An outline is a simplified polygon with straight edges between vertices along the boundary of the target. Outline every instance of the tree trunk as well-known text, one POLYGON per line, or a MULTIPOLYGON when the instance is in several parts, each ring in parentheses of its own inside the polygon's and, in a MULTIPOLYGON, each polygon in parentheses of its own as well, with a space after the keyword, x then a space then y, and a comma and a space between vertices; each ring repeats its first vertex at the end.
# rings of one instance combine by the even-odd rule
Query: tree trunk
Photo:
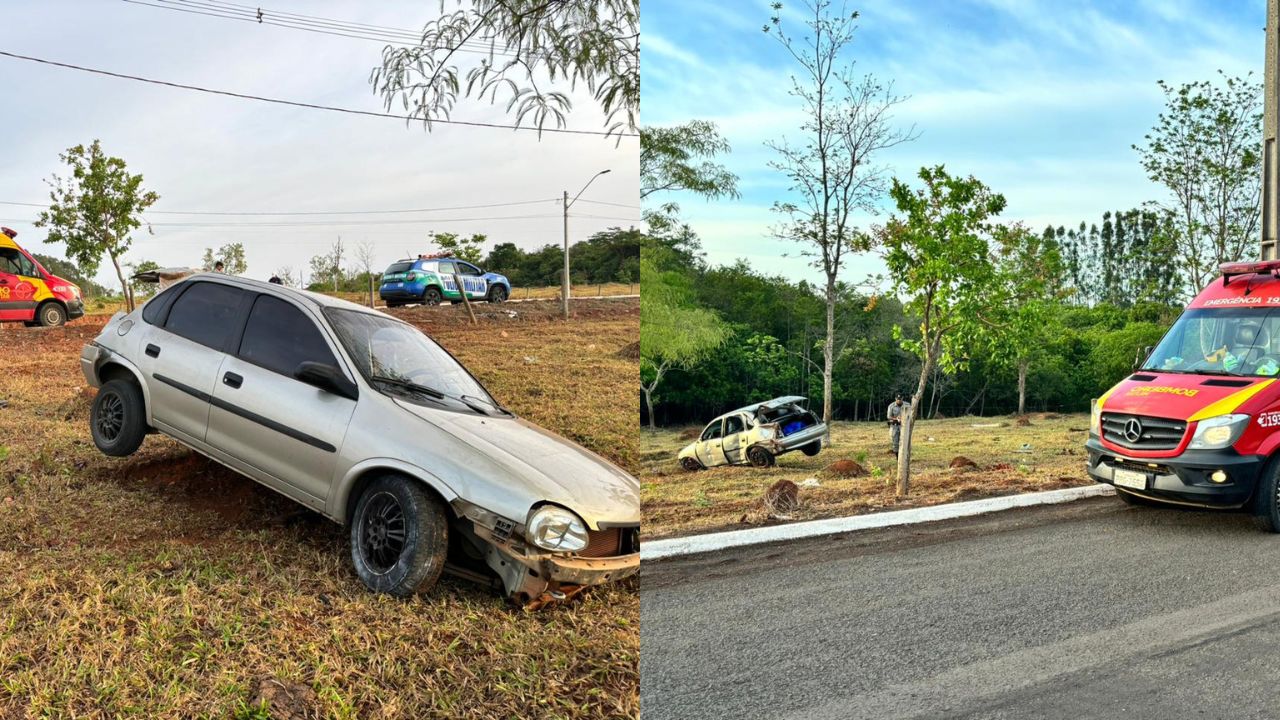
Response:
POLYGON ((829 274, 827 280, 826 303, 826 335, 823 348, 824 363, 823 368, 823 421, 829 427, 823 442, 825 447, 831 447, 830 432, 830 426, 832 419, 833 391, 834 333, 835 317, 835 304, 836 296, 835 277, 829 274))
POLYGON ((1020 416, 1025 414, 1026 380, 1028 371, 1029 361, 1024 359, 1019 362, 1018 369, 1018 409, 1017 414, 1020 416))
POLYGON ((642 381, 641 386, 644 393, 649 422, 649 426, 651 430, 656 430, 656 424, 653 405, 652 394, 662 378, 667 368, 667 363, 662 363, 657 369, 653 380, 647 387, 642 381))
POLYGON ((903 414, 903 418, 899 443, 898 458, 896 495, 900 498, 905 497, 909 494, 910 486, 909 480, 910 475, 911 442, 914 423, 918 414, 917 409, 924 396, 927 381, 936 361, 937 343, 932 343, 926 347, 926 358, 920 374, 917 389, 912 399, 910 411, 903 414))
POLYGON ((124 276, 117 257, 113 252, 107 252, 111 260, 122 288, 122 291, 127 309, 127 312, 131 312, 135 309, 128 283, 124 276))

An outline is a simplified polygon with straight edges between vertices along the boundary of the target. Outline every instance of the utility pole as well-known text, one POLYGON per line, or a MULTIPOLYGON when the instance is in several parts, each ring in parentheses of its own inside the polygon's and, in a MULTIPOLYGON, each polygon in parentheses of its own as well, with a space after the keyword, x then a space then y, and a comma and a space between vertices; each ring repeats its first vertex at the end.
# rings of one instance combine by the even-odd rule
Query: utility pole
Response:
POLYGON ((564 254, 564 262, 562 282, 562 305, 564 319, 568 320, 570 316, 569 309, 570 287, 571 289, 570 274, 568 216, 569 207, 574 203, 596 178, 609 173, 611 169, 605 169, 592 177, 570 201, 567 190, 564 191, 562 200, 563 210, 564 254))
POLYGON ((1277 259, 1277 238, 1280 233, 1280 195, 1277 191, 1277 172, 1280 166, 1276 153, 1277 132, 1280 119, 1280 93, 1277 86, 1280 79, 1280 2, 1276 0, 1267 0, 1264 84, 1264 117, 1262 211, 1260 260, 1277 259))

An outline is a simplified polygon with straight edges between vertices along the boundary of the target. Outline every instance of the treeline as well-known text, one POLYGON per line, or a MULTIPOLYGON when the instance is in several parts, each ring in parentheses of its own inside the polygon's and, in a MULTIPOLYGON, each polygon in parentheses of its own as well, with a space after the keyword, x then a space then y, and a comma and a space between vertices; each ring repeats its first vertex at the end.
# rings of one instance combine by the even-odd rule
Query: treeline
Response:
MULTIPOLYGON (((1028 361, 1026 411, 1087 411, 1090 401, 1128 372, 1144 347, 1155 344, 1181 311, 1181 287, 1168 257, 1159 254, 1163 237, 1158 216, 1139 210, 1105 214, 1098 224, 1082 224, 1079 229, 1047 228, 1041 237, 1057 244, 1063 259, 1057 301, 1051 304, 1043 322, 1042 340, 1028 361)), ((663 378, 654 412, 658 424, 700 423, 733 408, 773 396, 795 394, 810 397, 816 403, 822 392, 821 352, 825 313, 821 286, 760 273, 743 262, 728 266, 708 267, 693 248, 676 248, 646 254, 661 261, 656 271, 682 273, 696 306, 713 311, 730 326, 731 337, 706 357, 687 367, 672 367, 663 378)), ((881 419, 896 393, 908 397, 914 392, 921 368, 919 358, 903 350, 894 328, 909 340, 918 335, 919 319, 906 315, 898 298, 843 285, 837 305, 836 363, 833 374, 834 418, 848 420, 881 419)), ((962 370, 949 374, 937 369, 930 377, 921 410, 924 417, 1009 414, 1018 407, 1018 370, 999 350, 967 359, 962 370)), ((649 421, 642 404, 642 423, 649 421)))

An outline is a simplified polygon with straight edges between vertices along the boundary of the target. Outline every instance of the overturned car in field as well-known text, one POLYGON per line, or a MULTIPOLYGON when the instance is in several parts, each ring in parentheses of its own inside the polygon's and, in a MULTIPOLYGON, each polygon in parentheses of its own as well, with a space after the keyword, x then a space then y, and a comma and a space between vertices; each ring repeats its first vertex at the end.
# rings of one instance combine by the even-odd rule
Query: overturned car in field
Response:
POLYGON ((639 570, 639 483, 634 477, 588 450, 521 419, 501 406, 469 371, 440 346, 406 322, 352 303, 271 283, 218 274, 199 274, 174 284, 130 314, 117 313, 81 352, 82 373, 99 390, 89 417, 93 442, 106 455, 127 456, 138 448, 148 432, 157 431, 351 529, 350 550, 356 574, 372 590, 403 597, 432 586, 445 569, 501 587, 516 600, 536 605, 565 599, 585 587, 626 578, 639 570))
POLYGON ((818 455, 828 428, 807 406, 808 399, 801 396, 784 396, 731 411, 714 419, 706 426, 698 440, 683 448, 677 456, 683 468, 691 471, 722 465, 749 464, 758 467, 773 466, 778 455, 797 450, 809 456, 818 455))

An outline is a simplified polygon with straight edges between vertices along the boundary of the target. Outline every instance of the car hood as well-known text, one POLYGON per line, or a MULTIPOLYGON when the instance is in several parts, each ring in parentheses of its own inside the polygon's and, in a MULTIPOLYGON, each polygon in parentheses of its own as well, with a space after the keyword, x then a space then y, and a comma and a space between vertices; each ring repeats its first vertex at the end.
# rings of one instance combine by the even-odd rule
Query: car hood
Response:
POLYGON ((622 523, 639 523, 639 480, 605 459, 570 441, 520 418, 497 417, 439 410, 395 399, 397 405, 455 438, 475 452, 473 467, 482 472, 497 473, 502 483, 522 483, 535 498, 562 505, 576 512, 594 529, 599 522, 622 523))

